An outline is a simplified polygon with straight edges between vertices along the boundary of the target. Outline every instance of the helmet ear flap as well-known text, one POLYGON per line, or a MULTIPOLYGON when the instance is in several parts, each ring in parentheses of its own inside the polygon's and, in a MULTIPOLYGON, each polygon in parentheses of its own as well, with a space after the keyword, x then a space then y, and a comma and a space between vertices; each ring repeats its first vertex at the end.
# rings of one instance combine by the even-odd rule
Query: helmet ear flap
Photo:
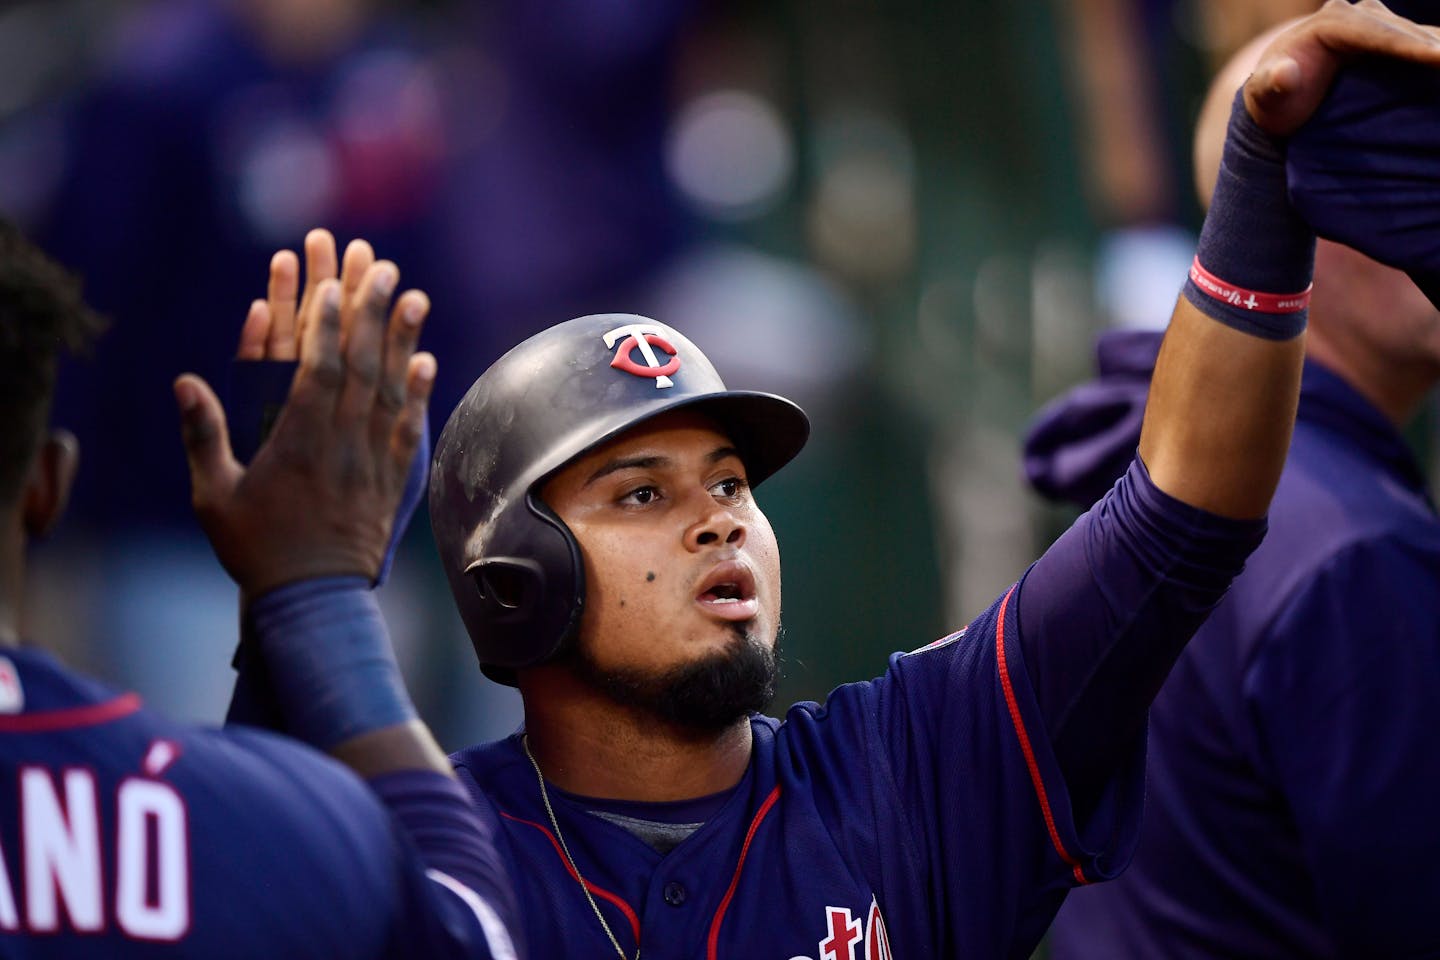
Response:
POLYGON ((544 593, 544 573, 535 561, 519 557, 480 558, 464 571, 474 585, 480 600, 489 615, 497 620, 521 618, 539 605, 544 593))
POLYGON ((495 527, 492 549, 463 569, 466 597, 461 610, 483 624, 484 646, 477 642, 475 648, 488 675, 507 683, 513 683, 513 669, 548 660, 572 639, 584 607, 584 570, 578 544, 560 519, 534 495, 527 496, 528 509, 510 514, 495 527))

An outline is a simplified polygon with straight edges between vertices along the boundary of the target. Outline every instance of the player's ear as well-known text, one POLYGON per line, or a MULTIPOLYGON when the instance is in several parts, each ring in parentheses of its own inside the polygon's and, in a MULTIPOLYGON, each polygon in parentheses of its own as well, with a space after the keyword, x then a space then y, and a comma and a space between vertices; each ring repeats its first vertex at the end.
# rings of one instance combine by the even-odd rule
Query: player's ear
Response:
POLYGON ((74 434, 64 430, 55 430, 50 432, 38 449, 21 495, 23 520, 26 533, 32 540, 45 536, 61 518, 67 505, 79 463, 79 446, 74 434))

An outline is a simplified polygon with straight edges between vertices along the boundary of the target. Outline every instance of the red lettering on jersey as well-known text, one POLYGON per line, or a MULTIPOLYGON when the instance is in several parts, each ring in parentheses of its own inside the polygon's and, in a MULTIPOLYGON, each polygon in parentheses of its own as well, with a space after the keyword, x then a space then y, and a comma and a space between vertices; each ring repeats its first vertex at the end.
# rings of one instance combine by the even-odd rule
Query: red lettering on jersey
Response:
POLYGON ((863 936, 863 923, 852 918, 851 910, 843 907, 839 908, 826 906, 828 937, 819 943, 820 960, 857 960, 855 947, 863 936))

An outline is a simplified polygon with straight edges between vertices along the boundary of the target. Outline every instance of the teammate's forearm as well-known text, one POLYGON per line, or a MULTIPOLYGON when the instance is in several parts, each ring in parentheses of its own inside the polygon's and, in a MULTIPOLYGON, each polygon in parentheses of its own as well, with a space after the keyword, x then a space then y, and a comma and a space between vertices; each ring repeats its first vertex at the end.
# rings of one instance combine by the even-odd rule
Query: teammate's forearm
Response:
POLYGON ((391 649, 386 626, 366 581, 355 577, 311 580, 287 585, 253 601, 249 606, 249 624, 271 675, 273 688, 286 724, 286 732, 331 753, 363 775, 372 776, 398 770, 430 770, 450 775, 450 765, 421 721, 417 719, 391 649))

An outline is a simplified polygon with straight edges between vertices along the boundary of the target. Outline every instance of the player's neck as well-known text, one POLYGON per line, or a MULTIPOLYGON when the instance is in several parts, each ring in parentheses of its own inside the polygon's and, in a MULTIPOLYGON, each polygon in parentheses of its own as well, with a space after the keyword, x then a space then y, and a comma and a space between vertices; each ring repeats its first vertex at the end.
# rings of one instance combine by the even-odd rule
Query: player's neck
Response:
POLYGON ((1414 417, 1436 383, 1435 372, 1423 358, 1406 363, 1405 359, 1381 355, 1357 336, 1345 336, 1345 331, 1328 331, 1316 323, 1308 335, 1307 356, 1333 371, 1372 404, 1394 425, 1401 428, 1414 417))
POLYGON ((547 781, 570 793, 597 798, 644 801, 670 801, 706 796, 729 789, 740 781, 749 763, 753 738, 748 718, 742 718, 717 733, 702 735, 674 728, 649 715, 617 706, 597 696, 547 694, 543 696, 526 695, 526 728, 535 757, 547 781))

